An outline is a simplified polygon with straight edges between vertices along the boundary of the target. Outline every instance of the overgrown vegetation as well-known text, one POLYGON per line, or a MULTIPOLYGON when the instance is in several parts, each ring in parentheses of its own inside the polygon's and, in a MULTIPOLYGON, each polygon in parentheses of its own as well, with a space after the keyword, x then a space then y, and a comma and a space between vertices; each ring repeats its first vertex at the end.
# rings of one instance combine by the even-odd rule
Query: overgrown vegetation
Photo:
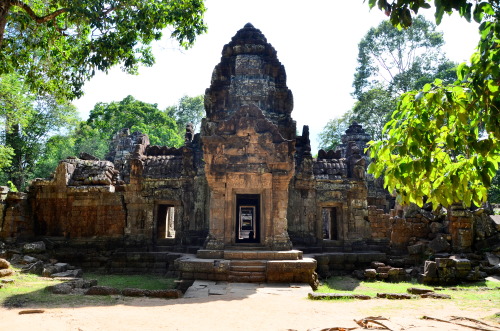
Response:
MULTIPOLYGON (((420 284, 415 281, 411 282, 392 283, 377 281, 373 282, 365 281, 361 281, 351 277, 345 277, 339 276, 326 279, 316 292, 323 293, 350 293, 364 295, 375 296, 379 293, 407 293, 407 288, 415 287, 428 289, 432 289, 435 287, 420 284)), ((460 306, 469 307, 477 306, 494 308, 500 306, 500 290, 496 287, 500 287, 500 283, 489 281, 474 283, 467 283, 455 286, 446 286, 441 290, 435 292, 450 295, 454 303, 460 306), (484 289, 489 288, 490 290, 484 289)))
MULTIPOLYGON (((64 282, 62 281, 30 274, 21 274, 17 268, 16 275, 7 278, 15 281, 4 285, 0 292, 0 305, 7 307, 65 307, 91 305, 110 305, 130 301, 131 299, 126 297, 106 296, 88 296, 81 294, 61 295, 51 293, 47 288, 64 282)), ((159 289, 171 289, 175 287, 174 279, 151 275, 114 275, 94 274, 86 273, 84 279, 98 279, 98 285, 105 286, 109 286, 121 289, 126 288, 134 288, 154 290, 159 289)))
POLYGON ((168 289, 174 289, 176 285, 173 278, 167 278, 162 276, 142 274, 140 275, 115 275, 92 273, 85 273, 84 279, 95 279, 98 281, 98 285, 103 286, 108 286, 120 289, 129 288, 135 288, 151 290, 168 289))
POLYGON ((500 76, 499 64, 500 50, 498 46, 500 39, 500 4, 499 0, 479 1, 435 1, 433 7, 426 1, 403 0, 399 1, 369 0, 369 7, 377 6, 389 16, 392 24, 400 28, 409 28, 415 21, 420 9, 434 9, 436 24, 440 23, 445 13, 459 15, 469 22, 473 20, 479 23, 478 36, 479 40, 476 52, 471 57, 469 63, 461 63, 456 70, 458 79, 450 85, 440 78, 426 85, 419 91, 407 92, 400 97, 398 106, 383 131, 389 137, 370 144, 369 151, 373 161, 367 170, 376 177, 384 176, 384 185, 390 192, 397 191, 400 204, 414 203, 421 206, 425 203, 448 206, 460 202, 467 208, 472 204, 479 206, 488 199, 487 191, 497 171, 500 158, 500 76))

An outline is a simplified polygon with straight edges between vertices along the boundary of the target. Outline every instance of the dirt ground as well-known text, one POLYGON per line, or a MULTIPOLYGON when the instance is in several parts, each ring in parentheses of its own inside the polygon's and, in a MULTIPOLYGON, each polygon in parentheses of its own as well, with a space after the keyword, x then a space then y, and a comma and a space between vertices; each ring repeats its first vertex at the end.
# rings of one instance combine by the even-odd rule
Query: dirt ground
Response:
MULTIPOLYGON (((28 307, 12 309, 0 308, 0 330, 80 330, 84 331, 93 330, 317 330, 337 327, 352 328, 359 327, 354 321, 370 316, 382 316, 390 319, 382 323, 393 330, 472 330, 472 329, 446 323, 421 319, 424 315, 447 320, 455 316, 480 319, 500 329, 500 325, 490 318, 495 314, 500 312, 500 303, 476 304, 472 307, 466 307, 448 300, 424 299, 397 301, 382 299, 374 299, 366 301, 316 301, 306 300, 304 292, 290 293, 281 293, 273 291, 254 292, 248 293, 238 293, 200 298, 186 298, 174 300, 152 299, 142 299, 124 300, 120 297, 116 297, 116 304, 109 306, 88 306, 73 308, 44 308, 44 313, 34 314, 18 314, 22 310, 41 307, 28 307)), ((488 330, 496 330, 489 327, 481 326, 488 330)))

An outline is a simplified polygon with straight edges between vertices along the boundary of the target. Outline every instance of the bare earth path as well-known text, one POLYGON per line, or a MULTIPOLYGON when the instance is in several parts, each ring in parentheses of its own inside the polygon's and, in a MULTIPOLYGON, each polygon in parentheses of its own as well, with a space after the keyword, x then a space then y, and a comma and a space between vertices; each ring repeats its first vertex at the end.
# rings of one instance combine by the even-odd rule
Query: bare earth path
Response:
MULTIPOLYGON (((126 299, 116 296, 116 304, 111 306, 89 306, 74 308, 42 308, 46 311, 41 314, 18 315, 20 310, 27 309, 12 309, 0 308, 0 330, 80 330, 84 331, 91 330, 303 330, 339 327, 357 327, 353 319, 382 315, 390 320, 383 323, 393 330, 472 330, 472 329, 434 321, 423 320, 419 318, 425 315, 449 320, 451 316, 457 316, 481 319, 500 312, 500 303, 487 305, 496 309, 485 308, 479 303, 473 307, 462 307, 449 300, 424 299, 397 301, 382 299, 374 299, 367 301, 312 301, 305 298, 310 289, 299 287, 290 289, 282 286, 262 286, 254 287, 236 287, 224 295, 214 295, 198 298, 185 298, 174 300, 152 299, 126 299)), ((500 325, 488 319, 488 324, 500 327, 500 325)))

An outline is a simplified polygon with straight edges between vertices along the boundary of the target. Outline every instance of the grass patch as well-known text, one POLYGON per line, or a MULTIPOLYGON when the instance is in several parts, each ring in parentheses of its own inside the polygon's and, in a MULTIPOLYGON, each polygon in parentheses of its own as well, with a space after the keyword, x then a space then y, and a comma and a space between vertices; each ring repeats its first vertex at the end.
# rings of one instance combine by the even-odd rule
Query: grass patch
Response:
MULTIPOLYGON (((351 277, 341 277, 332 277, 325 280, 322 285, 318 288, 317 292, 322 293, 349 293, 367 295, 374 297, 378 293, 407 293, 407 288, 414 287, 432 289, 435 287, 412 282, 390 283, 378 281, 373 282, 361 281, 351 277)), ((494 308, 500 306, 500 290, 495 288, 500 286, 499 282, 486 281, 474 283, 468 283, 457 286, 444 286, 444 290, 435 292, 450 295, 455 303, 462 307, 471 307, 480 305, 485 308, 494 308), (491 288, 489 290, 484 288, 491 288)))
MULTIPOLYGON (((14 276, 7 277, 2 279, 13 279, 15 283, 6 283, 0 291, 0 305, 7 307, 63 307, 92 306, 122 304, 133 299, 127 297, 107 296, 88 296, 81 294, 61 295, 52 293, 46 288, 64 282, 62 281, 30 274, 21 274, 19 269, 13 268, 16 272, 14 276)), ((108 275, 88 273, 84 275, 84 279, 98 279, 98 285, 115 287, 121 289, 129 287, 144 289, 169 289, 175 287, 174 279, 151 275, 108 275)))
POLYGON ((415 282, 409 283, 410 282, 392 283, 377 281, 373 282, 361 281, 351 277, 345 277, 342 276, 338 277, 333 277, 329 278, 318 288, 317 292, 322 293, 341 292, 374 296, 378 293, 407 293, 407 288, 412 287, 427 288, 432 289, 432 287, 419 284, 415 282))
POLYGON ((135 288, 151 290, 170 289, 174 289, 176 285, 173 278, 168 278, 156 275, 114 275, 94 273, 84 273, 84 279, 95 279, 98 281, 98 285, 103 286, 108 286, 120 289, 129 288, 135 288))

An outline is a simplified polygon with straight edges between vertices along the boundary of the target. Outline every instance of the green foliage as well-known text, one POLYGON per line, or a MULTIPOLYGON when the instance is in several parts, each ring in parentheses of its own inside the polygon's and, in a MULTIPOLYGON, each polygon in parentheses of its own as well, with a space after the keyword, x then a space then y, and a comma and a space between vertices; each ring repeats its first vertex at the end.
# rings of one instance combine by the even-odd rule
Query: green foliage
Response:
POLYGON ((166 114, 174 119, 177 123, 179 129, 179 133, 182 137, 184 135, 186 126, 189 123, 193 124, 193 129, 198 127, 205 113, 204 108, 204 96, 202 95, 191 97, 186 95, 180 98, 177 105, 167 107, 166 114))
POLYGON ((171 37, 176 39, 182 47, 187 48, 192 45, 197 35, 206 32, 203 16, 205 9, 203 0, 170 0, 166 1, 144 0, 83 0, 79 1, 59 0, 35 0, 27 2, 5 0, 0 3, 0 75, 15 72, 23 76, 33 91, 42 91, 70 98, 82 96, 81 88, 85 81, 91 78, 97 70, 106 72, 113 66, 120 64, 124 70, 130 73, 136 73, 139 65, 151 66, 155 61, 149 45, 154 41, 162 38, 165 28, 170 27, 171 37))
POLYGON ((389 119, 392 112, 396 106, 396 101, 389 91, 380 86, 373 88, 368 91, 361 94, 358 100, 353 107, 352 112, 351 121, 355 121, 363 126, 366 132, 371 135, 372 138, 377 139, 383 139, 382 130, 389 119))
POLYGON ((97 130, 102 140, 110 140, 116 132, 124 128, 129 128, 132 132, 139 131, 148 135, 152 145, 164 145, 178 147, 184 142, 180 135, 179 136, 176 122, 162 111, 158 109, 157 104, 149 104, 135 99, 131 96, 128 96, 120 102, 102 103, 96 104, 93 110, 91 110, 87 124, 91 129, 97 130))
POLYGON ((319 134, 319 149, 322 149, 326 151, 331 150, 335 150, 338 145, 342 143, 341 138, 347 129, 350 123, 350 119, 351 113, 347 111, 342 117, 329 120, 323 129, 319 134))
POLYGON ((9 167, 12 163, 12 161, 11 161, 14 154, 14 153, 13 149, 9 146, 0 145, 0 170, 6 167, 9 167))
POLYGON ((7 181, 7 186, 8 186, 10 191, 13 192, 18 192, 18 190, 14 183, 11 181, 7 181))
POLYGON ((34 172, 34 177, 41 178, 48 178, 55 169, 60 161, 71 156, 78 156, 83 152, 90 154, 100 159, 104 159, 109 147, 109 140, 101 137, 98 130, 88 126, 86 122, 80 122, 77 127, 73 129, 66 134, 60 134, 52 136, 45 143, 41 158, 38 162, 34 172))
POLYGON ((36 166, 41 157, 44 144, 50 135, 71 127, 76 121, 77 117, 75 108, 68 102, 62 99, 57 99, 50 95, 43 94, 35 95, 30 92, 28 87, 18 75, 11 74, 0 77, 0 123, 2 130, 0 130, 0 139, 5 147, 1 149, 5 155, 2 179, 12 181, 17 188, 23 189, 29 179, 33 178, 36 166))
MULTIPOLYGON (((458 80, 453 84, 445 84, 440 80, 425 85, 422 90, 405 93, 401 98, 397 110, 385 127, 388 139, 371 143, 369 150, 373 161, 368 170, 377 177, 383 175, 386 188, 397 193, 401 203, 416 203, 421 206, 425 201, 446 206, 456 202, 461 202, 467 207, 472 203, 479 205, 487 199, 487 191, 497 171, 500 158, 500 96, 499 92, 500 72, 500 49, 498 45, 500 41, 500 9, 497 1, 480 1, 474 5, 465 1, 438 1, 436 5, 436 23, 440 22, 444 12, 451 13, 455 10, 469 21, 472 13, 475 20, 481 23, 479 28, 480 38, 477 51, 472 55, 469 64, 463 63, 457 67, 458 80)), ((411 10, 415 13, 421 8, 427 8, 428 4, 422 1, 400 1, 389 4, 385 1, 378 1, 391 14, 391 23, 404 27, 411 26, 412 16, 391 13, 402 11, 406 13, 411 10)), ((376 1, 370 1, 370 6, 374 5, 376 1)))
POLYGON ((421 16, 417 16, 409 29, 400 30, 394 27, 388 22, 383 22, 368 31, 359 44, 358 65, 353 81, 354 95, 358 100, 352 110, 353 116, 352 120, 360 123, 375 140, 384 138, 382 130, 390 115, 396 108, 397 101, 400 93, 420 88, 424 85, 433 81, 437 78, 450 82, 455 81, 457 77, 454 69, 456 65, 446 59, 440 47, 444 44, 443 34, 436 31, 436 26, 421 16))
POLYGON ((409 29, 399 30, 386 21, 382 22, 376 27, 370 29, 359 43, 358 63, 353 84, 355 96, 359 99, 363 93, 375 88, 384 88, 393 93, 400 93, 408 91, 414 88, 418 79, 424 76, 434 76, 438 70, 439 66, 447 62, 441 50, 444 43, 443 34, 436 31, 436 26, 422 16, 418 16, 414 19, 414 23, 409 29))
POLYGON ((497 171, 496 175, 493 177, 490 188, 488 190, 488 201, 491 203, 500 204, 500 171, 497 171))

